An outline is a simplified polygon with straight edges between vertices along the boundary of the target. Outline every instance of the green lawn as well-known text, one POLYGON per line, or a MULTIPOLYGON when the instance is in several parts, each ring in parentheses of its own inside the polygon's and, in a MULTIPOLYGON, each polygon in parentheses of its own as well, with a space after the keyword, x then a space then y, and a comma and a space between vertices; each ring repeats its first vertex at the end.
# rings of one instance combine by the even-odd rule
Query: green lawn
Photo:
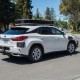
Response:
POLYGON ((80 34, 80 31, 77 32, 75 31, 70 33, 75 34, 80 34))

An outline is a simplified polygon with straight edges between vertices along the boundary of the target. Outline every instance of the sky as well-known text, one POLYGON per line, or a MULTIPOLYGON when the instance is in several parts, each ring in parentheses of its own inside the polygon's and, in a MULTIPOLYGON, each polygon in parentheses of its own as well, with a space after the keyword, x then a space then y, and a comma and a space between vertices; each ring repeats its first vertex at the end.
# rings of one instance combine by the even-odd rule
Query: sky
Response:
POLYGON ((60 15, 59 7, 60 3, 60 0, 32 0, 32 4, 33 8, 32 10, 34 15, 36 12, 37 8, 38 8, 40 13, 41 13, 43 16, 46 9, 46 7, 54 8, 54 9, 58 20, 59 18, 63 19, 63 17, 64 16, 60 15))

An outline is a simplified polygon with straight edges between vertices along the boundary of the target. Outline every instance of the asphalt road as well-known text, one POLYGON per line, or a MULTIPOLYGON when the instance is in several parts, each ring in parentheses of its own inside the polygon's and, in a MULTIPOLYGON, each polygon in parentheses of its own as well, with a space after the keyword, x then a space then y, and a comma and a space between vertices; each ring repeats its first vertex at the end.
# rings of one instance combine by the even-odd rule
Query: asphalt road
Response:
POLYGON ((68 55, 64 52, 61 52, 49 54, 45 55, 43 60, 41 62, 35 63, 31 63, 25 58, 17 58, 11 59, 9 58, 5 55, 0 54, 0 80, 74 80, 80 77, 80 47, 76 50, 76 54, 72 55, 68 55))

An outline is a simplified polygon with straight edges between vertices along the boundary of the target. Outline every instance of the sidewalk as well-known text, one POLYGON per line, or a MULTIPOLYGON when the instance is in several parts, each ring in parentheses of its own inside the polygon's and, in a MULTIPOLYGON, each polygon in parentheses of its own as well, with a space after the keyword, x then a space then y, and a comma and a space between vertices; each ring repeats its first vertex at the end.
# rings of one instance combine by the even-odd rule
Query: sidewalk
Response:
POLYGON ((80 39, 80 34, 71 34, 74 36, 79 39, 80 39))
POLYGON ((63 31, 67 34, 72 35, 79 39, 80 39, 80 34, 72 34, 71 31, 63 31))
POLYGON ((80 34, 73 34, 72 35, 71 30, 64 30, 65 33, 68 34, 75 36, 76 38, 80 39, 80 34))

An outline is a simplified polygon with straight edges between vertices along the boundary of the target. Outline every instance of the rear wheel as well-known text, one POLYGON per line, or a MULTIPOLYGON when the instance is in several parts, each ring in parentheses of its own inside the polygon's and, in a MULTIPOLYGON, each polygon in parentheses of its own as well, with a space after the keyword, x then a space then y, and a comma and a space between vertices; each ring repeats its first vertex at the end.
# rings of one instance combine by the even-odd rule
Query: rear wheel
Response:
POLYGON ((41 48, 39 46, 35 46, 33 47, 32 47, 29 53, 29 56, 28 57, 31 62, 37 62, 41 60, 42 58, 42 52, 43 52, 41 48))
POLYGON ((68 54, 73 54, 75 51, 76 46, 75 45, 73 42, 70 42, 68 45, 67 50, 68 54))

